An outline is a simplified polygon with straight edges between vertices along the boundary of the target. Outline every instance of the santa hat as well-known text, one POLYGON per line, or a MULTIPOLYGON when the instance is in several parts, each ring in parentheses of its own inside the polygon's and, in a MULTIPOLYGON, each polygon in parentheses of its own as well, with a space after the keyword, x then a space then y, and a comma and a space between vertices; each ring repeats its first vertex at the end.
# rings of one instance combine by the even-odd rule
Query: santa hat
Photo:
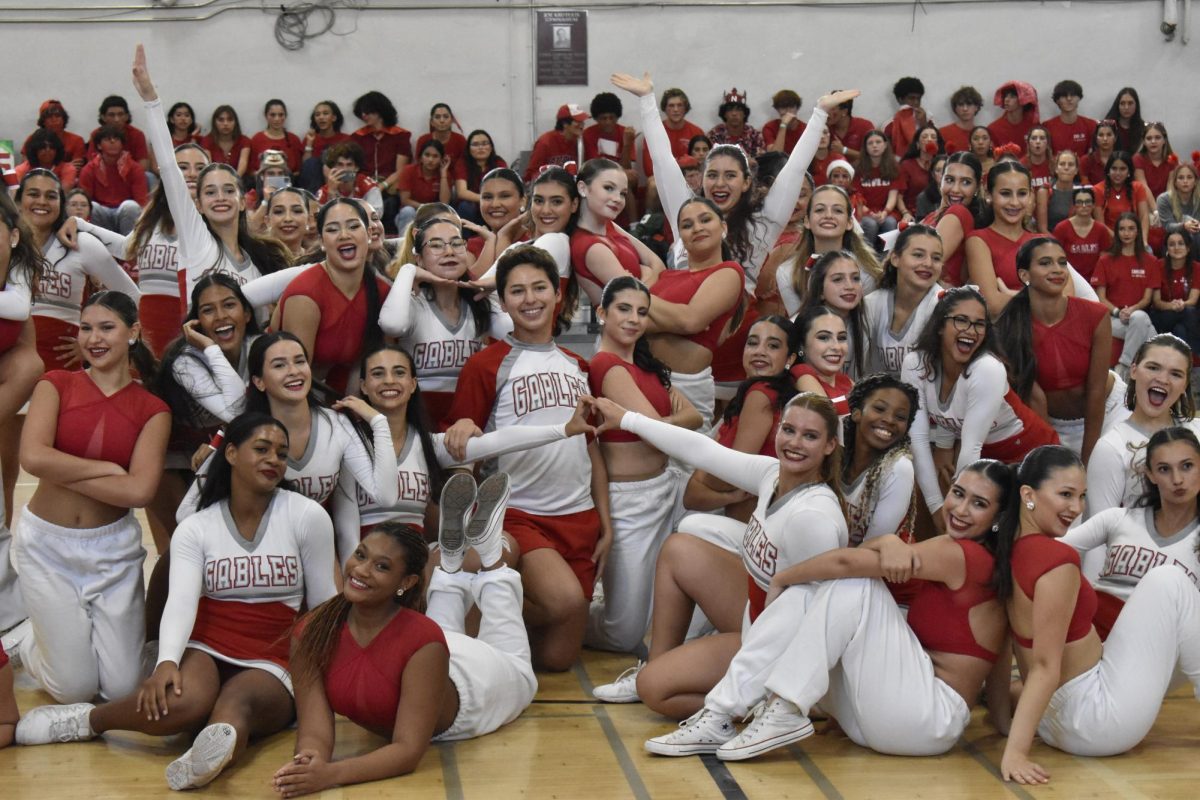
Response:
POLYGON ((846 159, 835 159, 826 166, 826 179, 830 178, 834 169, 843 169, 847 171, 851 180, 855 178, 855 171, 852 165, 846 159))

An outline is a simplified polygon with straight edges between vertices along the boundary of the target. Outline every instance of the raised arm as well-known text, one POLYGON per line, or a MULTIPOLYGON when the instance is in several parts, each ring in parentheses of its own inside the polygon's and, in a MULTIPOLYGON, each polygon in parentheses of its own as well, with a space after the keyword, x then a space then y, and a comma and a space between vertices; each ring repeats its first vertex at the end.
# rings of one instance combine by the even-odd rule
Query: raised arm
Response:
POLYGON ((287 268, 263 275, 248 282, 241 287, 244 294, 252 307, 257 308, 268 306, 277 303, 289 284, 302 273, 315 265, 307 264, 287 268))
POLYGON ((416 322, 413 299, 413 287, 416 275, 416 265, 410 263, 400 267, 395 277, 394 283, 381 307, 379 315, 379 326, 384 334, 391 337, 402 338, 411 334, 416 322))
POLYGON ((335 423, 340 428, 343 441, 342 467, 349 470, 362 488, 382 506, 392 506, 398 501, 399 493, 396 456, 387 419, 359 398, 349 397, 336 404, 334 408, 344 408, 367 420, 372 432, 374 454, 370 453, 361 439, 354 431, 348 419, 335 414, 335 423))
POLYGON ((128 237, 118 233, 93 224, 79 217, 72 217, 71 221, 76 225, 77 231, 88 233, 97 239, 114 259, 125 259, 128 255, 128 237))
POLYGON ((136 302, 140 299, 141 294, 137 286, 125 271, 114 259, 97 239, 86 233, 80 233, 78 239, 78 247, 84 272, 102 284, 105 288, 125 294, 136 302))

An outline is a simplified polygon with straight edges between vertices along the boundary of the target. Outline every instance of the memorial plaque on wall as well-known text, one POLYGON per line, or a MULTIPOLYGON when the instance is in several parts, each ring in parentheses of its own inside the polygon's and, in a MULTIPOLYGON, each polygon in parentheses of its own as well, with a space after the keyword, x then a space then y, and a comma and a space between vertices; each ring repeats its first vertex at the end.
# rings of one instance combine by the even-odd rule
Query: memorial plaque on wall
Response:
POLYGON ((587 37, 587 12, 574 10, 537 11, 537 71, 536 82, 540 86, 588 85, 587 37))

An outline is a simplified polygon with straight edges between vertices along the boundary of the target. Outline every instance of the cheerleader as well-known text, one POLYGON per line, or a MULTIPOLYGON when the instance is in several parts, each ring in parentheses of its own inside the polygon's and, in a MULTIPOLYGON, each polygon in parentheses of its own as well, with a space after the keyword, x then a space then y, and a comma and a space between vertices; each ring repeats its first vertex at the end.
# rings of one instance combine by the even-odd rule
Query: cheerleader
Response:
POLYGON ((997 674, 996 664, 1007 664, 996 656, 1006 645, 1006 617, 992 586, 997 521, 1014 493, 1010 470, 996 461, 981 460, 960 472, 943 507, 945 535, 918 543, 904 569, 922 580, 906 615, 899 609, 880 579, 894 576, 881 543, 823 554, 777 574, 771 585, 771 609, 798 593, 810 593, 804 615, 789 634, 786 650, 765 676, 766 703, 743 732, 715 749, 721 760, 746 760, 809 737, 814 731, 808 716, 817 703, 855 743, 884 754, 920 756, 943 754, 959 742, 986 681, 988 704, 995 722, 1007 715, 1008 668, 997 674))
POLYGON ((650 289, 652 298, 649 310, 650 342, 653 354, 673 371, 673 384, 701 414, 705 427, 711 425, 715 400, 712 367, 713 358, 720 344, 738 329, 744 314, 746 299, 743 292, 744 274, 740 264, 729 259, 724 243, 727 227, 716 204, 706 198, 694 198, 683 202, 679 212, 678 228, 684 248, 688 255, 686 269, 675 269, 659 274, 650 289))
POLYGON ((1051 774, 1030 758, 1035 733, 1048 745, 1075 755, 1095 757, 1122 754, 1138 744, 1153 725, 1177 664, 1200 697, 1200 594, 1184 570, 1169 563, 1148 571, 1131 594, 1106 642, 1101 643, 1092 622, 1097 606, 1096 592, 1080 572, 1076 551, 1059 540, 1082 511, 1087 483, 1079 457, 1065 447, 1042 447, 1029 453, 1017 473, 1021 503, 1010 504, 1001 523, 997 554, 997 596, 1005 602, 1023 684, 1000 765, 1001 777, 1025 784, 1048 783, 1051 774))
POLYGON ((476 258, 476 262, 482 265, 493 264, 497 258, 497 236, 522 213, 525 188, 523 181, 517 173, 505 166, 499 166, 488 171, 481 179, 479 207, 485 228, 473 229, 478 234, 469 241, 468 249, 476 258))
POLYGON ((946 162, 940 185, 941 199, 938 208, 922 220, 923 224, 935 228, 942 242, 943 256, 940 282, 951 287, 962 285, 964 277, 962 273, 966 239, 975 229, 981 213, 980 184, 982 169, 978 159, 972 153, 962 151, 950 155, 946 162))
MULTIPOLYGON (((294 668, 297 693, 296 755, 273 775, 273 788, 286 799, 334 787, 384 779, 413 772, 432 742, 459 741, 486 735, 516 719, 532 701, 537 689, 528 639, 521 617, 523 594, 520 576, 500 559, 502 501, 488 515, 476 509, 469 522, 478 535, 454 536, 444 527, 440 536, 443 565, 432 572, 425 615, 423 576, 429 551, 418 529, 389 522, 373 530, 358 546, 344 568, 344 592, 308 614, 295 646, 294 668), (367 754, 334 759, 335 712, 388 741, 367 754), (477 574, 450 565, 450 557, 459 562, 468 543, 484 566, 477 574), (465 634, 465 616, 476 605, 481 616, 477 638, 465 634)), ((469 501, 476 495, 472 478, 457 474, 453 480, 466 486, 469 501)), ((482 495, 491 484, 507 477, 500 473, 478 487, 482 495)))
POLYGON ((87 740, 111 730, 131 730, 158 737, 199 730, 189 749, 165 769, 168 786, 174 790, 204 787, 246 750, 249 740, 271 735, 287 727, 294 715, 287 637, 302 604, 314 607, 333 596, 333 535, 329 518, 317 503, 291 490, 284 477, 289 445, 287 431, 280 422, 264 414, 247 413, 228 424, 224 445, 213 459, 197 513, 181 523, 172 540, 171 579, 156 669, 135 693, 97 706, 87 702, 33 709, 18 726, 18 742, 28 745, 87 740))
POLYGON ((21 466, 39 482, 17 524, 13 559, 32 626, 32 637, 24 639, 18 652, 25 668, 58 702, 79 702, 100 694, 110 699, 128 694, 137 686, 144 632, 141 530, 130 509, 146 506, 154 495, 161 473, 171 423, 167 406, 131 379, 131 364, 145 380, 153 380, 155 364, 141 338, 134 301, 122 293, 109 291, 91 295, 83 311, 77 343, 90 367, 87 371, 49 371, 34 390, 22 439, 21 466))
MULTIPOLYGON (((604 601, 592 604, 585 644, 600 649, 631 653, 641 645, 649 623, 655 563, 663 541, 672 529, 678 488, 678 473, 667 469, 668 457, 633 435, 611 430, 600 437, 600 448, 607 468, 614 539, 603 576, 604 601)), ((652 417, 690 430, 700 427, 703 418, 682 393, 671 385, 671 371, 651 353, 645 334, 652 306, 651 292, 635 278, 627 275, 614 278, 605 286, 597 313, 602 328, 598 351, 589 364, 589 384, 593 397, 603 397, 652 417)))
MULTIPOLYGON (((1120 611, 1132 590, 1151 568, 1164 564, 1176 564, 1200 587, 1200 510, 1197 505, 1197 496, 1200 492, 1200 443, 1193 427, 1172 426, 1157 430, 1144 445, 1145 458, 1135 473, 1141 477, 1138 495, 1123 507, 1111 507, 1091 515, 1088 521, 1071 529, 1062 540, 1077 549, 1085 560, 1094 553, 1103 566, 1095 572, 1098 604, 1093 623, 1102 641, 1107 638, 1120 611)), ((1089 467, 1089 476, 1096 461, 1095 455, 1089 467)), ((1088 505, 1091 512, 1092 502, 1089 494, 1088 505)))
POLYGON ((854 384, 851 378, 843 371, 848 347, 846 323, 837 313, 825 306, 817 305, 808 308, 799 315, 796 324, 802 342, 797 362, 791 371, 798 392, 811 392, 828 397, 840 418, 850 413, 847 397, 854 384))
MULTIPOLYGON (((605 420, 598 431, 621 429, 636 434, 670 456, 682 459, 758 497, 758 505, 743 535, 741 551, 742 570, 747 576, 748 597, 742 616, 742 634, 763 610, 768 583, 775 572, 832 548, 846 546, 848 535, 840 498, 833 483, 839 470, 836 414, 826 398, 806 393, 792 398, 783 414, 775 441, 779 458, 734 453, 698 433, 685 431, 625 410, 606 398, 595 401, 605 420)), ((688 754, 693 734, 703 734, 707 724, 703 698, 725 674, 741 640, 724 618, 708 614, 732 590, 738 579, 738 557, 723 548, 699 540, 688 563, 688 575, 676 574, 675 580, 691 581, 692 594, 686 592, 676 600, 691 606, 693 596, 718 629, 729 632, 697 639, 652 658, 637 676, 637 694, 654 710, 677 719, 692 716, 675 734, 658 739, 664 746, 650 751, 679 755, 688 754)), ((681 629, 674 632, 681 640, 691 614, 677 614, 681 629)), ((661 572, 656 578, 656 601, 665 596, 657 585, 661 572)))
POLYGON ((863 366, 866 362, 865 346, 867 342, 866 318, 862 299, 872 282, 851 251, 837 250, 822 254, 808 269, 808 287, 802 296, 803 300, 793 317, 797 319, 814 308, 823 307, 842 318, 847 334, 847 345, 843 370, 852 377, 863 375, 863 366))
POLYGON ((307 241, 310 235, 310 217, 308 205, 311 195, 299 187, 287 186, 273 192, 261 207, 263 211, 262 220, 266 233, 283 243, 294 260, 305 254, 307 241))
POLYGON ((1104 510, 1116 507, 1132 508, 1143 490, 1143 479, 1147 477, 1144 449, 1150 436, 1167 427, 1184 426, 1200 434, 1200 424, 1194 421, 1195 408, 1190 382, 1192 352, 1185 342, 1170 334, 1159 334, 1146 341, 1134 356, 1123 404, 1130 413, 1128 418, 1114 424, 1098 441, 1088 462, 1087 472, 1089 483, 1087 514, 1089 519, 1104 510))
POLYGON ((1108 369, 1111 356, 1111 326, 1104 305, 1069 295, 1067 290, 1073 279, 1063 246, 1050 237, 1033 237, 1019 249, 1014 260, 1019 279, 1024 285, 996 322, 997 340, 1002 343, 1012 385, 1022 401, 1044 410, 1062 442, 1088 459, 1097 439, 1112 426, 1129 415, 1122 402, 1126 389, 1124 382, 1108 369))
POLYGON ((912 427, 913 452, 919 486, 931 514, 935 514, 943 502, 942 482, 946 473, 953 474, 982 457, 1009 463, 1019 462, 1035 446, 1058 443, 1057 433, 1019 398, 1008 382, 1004 365, 997 356, 992 329, 981 294, 971 287, 950 290, 938 302, 912 352, 905 357, 900 379, 918 388, 922 409, 912 427), (957 468, 948 463, 958 445, 957 468), (935 458, 934 449, 941 451, 935 458))
POLYGON ((905 358, 915 345, 938 301, 943 264, 943 244, 936 230, 923 224, 909 226, 900 232, 886 259, 885 271, 878 290, 866 296, 863 302, 864 327, 870 342, 863 373, 885 372, 897 378, 905 358))

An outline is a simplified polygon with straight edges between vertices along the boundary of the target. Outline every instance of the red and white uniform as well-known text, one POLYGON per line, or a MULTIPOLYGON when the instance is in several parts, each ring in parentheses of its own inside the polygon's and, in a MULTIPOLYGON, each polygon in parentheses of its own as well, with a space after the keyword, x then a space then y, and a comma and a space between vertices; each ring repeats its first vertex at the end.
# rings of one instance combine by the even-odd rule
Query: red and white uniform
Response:
POLYGON ((20 337, 25 321, 29 319, 32 311, 32 294, 25 272, 15 272, 10 269, 7 282, 0 290, 0 354, 7 352, 16 344, 20 337))
POLYGON ((919 353, 909 353, 904 362, 900 379, 918 389, 921 406, 910 429, 918 482, 931 514, 942 506, 943 499, 932 457, 932 447, 952 448, 956 439, 961 442, 955 473, 981 457, 997 459, 1009 464, 1018 461, 1030 450, 1044 444, 1058 444, 1058 438, 1053 429, 1023 403, 1009 385, 1006 370, 998 358, 986 352, 968 366, 956 382, 945 403, 940 397, 943 378, 940 372, 924 377, 919 353))
POLYGON ((282 489, 275 491, 253 540, 247 540, 239 531, 225 500, 203 509, 180 523, 171 539, 170 591, 161 621, 158 663, 181 663, 186 648, 200 650, 225 663, 266 670, 292 691, 288 671, 288 635, 301 605, 314 608, 337 593, 333 582, 334 564, 332 523, 320 505, 301 495, 282 489))
POLYGON ((879 289, 866 296, 863 301, 865 324, 870 340, 867 350, 866 368, 861 371, 863 375, 882 372, 899 378, 905 357, 914 347, 932 314, 942 290, 936 285, 931 288, 911 313, 903 328, 898 332, 892 332, 892 321, 894 314, 895 291, 891 289, 879 289))
MULTIPOLYGON (((1088 485, 1087 510, 1089 519, 1104 510, 1118 507, 1131 508, 1142 493, 1146 451, 1150 436, 1135 427, 1129 419, 1124 419, 1107 430, 1096 443, 1088 464, 1088 485)), ((1174 420, 1172 424, 1188 428, 1200 437, 1200 420, 1174 420)))

